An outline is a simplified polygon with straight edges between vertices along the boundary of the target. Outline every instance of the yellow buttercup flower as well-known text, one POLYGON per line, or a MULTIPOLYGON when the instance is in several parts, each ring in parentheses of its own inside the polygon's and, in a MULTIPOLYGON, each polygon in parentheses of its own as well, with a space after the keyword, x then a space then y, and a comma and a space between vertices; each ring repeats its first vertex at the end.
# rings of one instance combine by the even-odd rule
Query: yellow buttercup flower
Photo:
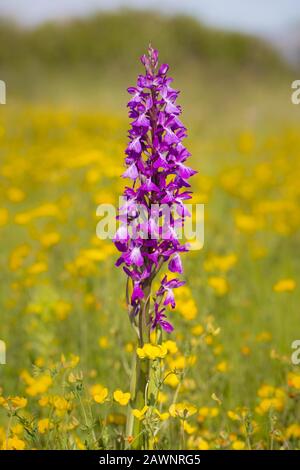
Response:
POLYGON ((159 417, 160 421, 164 421, 168 419, 170 415, 168 412, 164 412, 162 413, 158 411, 160 410, 155 409, 154 411, 157 416, 159 417))
POLYGON ((28 268, 28 274, 36 275, 47 271, 48 269, 48 264, 42 261, 41 262, 37 262, 32 265, 28 268))
POLYGON ((164 358, 167 354, 168 351, 165 345, 154 345, 150 343, 145 343, 143 347, 141 348, 137 348, 137 354, 139 358, 143 359, 147 358, 153 360, 160 358, 164 358))
POLYGON ((277 282, 273 287, 273 291, 276 292, 280 293, 283 292, 291 292, 296 288, 296 284, 295 280, 290 278, 285 278, 287 279, 282 279, 277 282))
POLYGON ((185 285, 180 288, 176 294, 176 311, 178 311, 181 316, 186 320, 190 321, 195 319, 198 313, 196 304, 192 296, 192 292, 189 287, 185 285))
POLYGON ((216 369, 219 372, 224 373, 228 371, 229 365, 228 367, 228 362, 224 360, 217 364, 216 369))
POLYGON ((197 412, 197 408, 194 405, 186 403, 175 403, 170 406, 169 411, 170 415, 173 417, 178 417, 181 419, 186 419, 193 415, 197 412))
POLYGON ((86 446, 85 445, 80 439, 78 436, 75 436, 74 438, 76 445, 77 449, 80 450, 86 450, 86 446))
POLYGON ((236 421, 240 421, 241 419, 241 418, 236 412, 229 410, 227 413, 227 415, 231 420, 236 421))
POLYGON ((201 325, 199 324, 195 326, 191 329, 191 333, 195 336, 200 336, 202 335, 204 331, 204 327, 201 325))
POLYGON ((266 413, 271 409, 273 409, 279 412, 283 411, 286 399, 286 395, 284 390, 265 384, 258 390, 258 395, 261 399, 260 404, 254 409, 258 414, 262 415, 266 413))
POLYGON ((294 424, 289 425, 286 430, 286 435, 287 439, 293 438, 294 439, 300 439, 300 424, 296 423, 292 423, 294 424))
POLYGON ((300 374, 293 373, 289 373, 288 376, 288 385, 296 389, 300 389, 300 374))
POLYGON ((14 436, 10 438, 4 440, 2 447, 2 450, 24 450, 25 448, 25 442, 17 437, 18 436, 14 436))
POLYGON ((246 444, 244 444, 246 443, 240 440, 235 440, 232 444, 232 449, 235 450, 241 450, 245 449, 246 444))
POLYGON ((0 226, 5 226, 8 221, 9 214, 8 213, 7 209, 3 208, 0 208, 0 226))
POLYGON ((10 201, 16 203, 23 201, 25 197, 25 193, 19 188, 15 187, 10 187, 7 191, 7 196, 10 201))
POLYGON ((35 378, 30 376, 26 370, 21 373, 21 377, 28 386, 26 389, 26 393, 31 396, 34 396, 45 393, 52 384, 52 379, 49 374, 44 374, 39 376, 35 378))
POLYGON ((27 399, 26 398, 15 396, 17 397, 9 397, 9 402, 11 403, 12 407, 16 409, 20 409, 26 407, 27 403, 27 399))
POLYGON ((235 224, 239 231, 251 234, 255 232, 261 228, 262 227, 262 223, 261 219, 258 218, 251 214, 237 213, 235 216, 235 224))
POLYGON ((13 425, 11 428, 12 433, 15 435, 19 435, 23 434, 24 430, 23 424, 22 426, 20 423, 16 423, 18 424, 13 425))
POLYGON ((45 418, 38 421, 38 431, 40 434, 44 434, 45 433, 54 427, 53 426, 53 425, 48 418, 45 418))
POLYGON ((43 246, 47 248, 51 247, 55 245, 60 242, 61 237, 59 233, 55 232, 49 232, 51 233, 47 233, 41 236, 40 241, 43 246))
POLYGON ((107 337, 108 336, 101 336, 98 341, 99 347, 102 349, 107 349, 109 346, 109 341, 107 337))
POLYGON ((128 392, 125 392, 125 393, 120 390, 116 390, 113 394, 113 397, 116 402, 123 406, 125 406, 129 403, 131 396, 132 395, 128 392))
POLYGON ((68 317, 72 307, 70 303, 63 300, 58 300, 55 305, 54 308, 55 313, 58 320, 63 321, 68 317))
POLYGON ((168 341, 163 342, 163 345, 167 350, 170 354, 176 354, 178 350, 178 348, 175 342, 170 340, 166 340, 168 341))
POLYGON ((214 276, 208 278, 208 285, 213 288, 213 289, 217 295, 222 296, 226 294, 229 290, 229 286, 228 282, 225 278, 214 276))
POLYGON ((65 411, 71 409, 71 404, 67 399, 62 396, 56 395, 58 396, 54 396, 52 400, 52 403, 59 415, 63 415, 65 411))
POLYGON ((49 397, 48 396, 44 396, 40 398, 38 402, 41 407, 44 407, 48 405, 50 400, 49 401, 49 397))
POLYGON ((183 428, 186 433, 190 435, 194 434, 197 430, 197 428, 196 427, 191 425, 186 421, 184 421, 183 426, 183 428))
POLYGON ((237 256, 232 253, 227 255, 221 256, 212 256, 207 259, 204 263, 204 269, 209 272, 215 271, 217 270, 222 272, 226 272, 230 270, 236 263, 237 261, 237 256))
POLYGON ((146 404, 141 410, 135 409, 132 410, 132 414, 139 420, 143 420, 144 419, 147 412, 149 408, 146 404))
POLYGON ((201 437, 200 437, 197 442, 197 448, 200 450, 209 450, 209 445, 207 441, 201 437))
POLYGON ((95 385, 97 386, 92 387, 92 394, 93 398, 96 403, 101 404, 105 402, 108 396, 108 390, 107 388, 100 385, 95 385))
POLYGON ((257 343, 258 342, 263 342, 261 343, 270 342, 272 339, 272 334, 270 332, 266 331, 263 331, 257 335, 255 339, 257 343))
POLYGON ((262 398, 268 398, 272 396, 275 392, 275 388, 272 386, 267 384, 263 384, 259 389, 257 392, 257 395, 262 398))
POLYGON ((171 373, 166 373, 165 379, 164 380, 164 384, 165 384, 173 388, 175 388, 177 387, 179 383, 179 379, 177 375, 173 372, 171 373))

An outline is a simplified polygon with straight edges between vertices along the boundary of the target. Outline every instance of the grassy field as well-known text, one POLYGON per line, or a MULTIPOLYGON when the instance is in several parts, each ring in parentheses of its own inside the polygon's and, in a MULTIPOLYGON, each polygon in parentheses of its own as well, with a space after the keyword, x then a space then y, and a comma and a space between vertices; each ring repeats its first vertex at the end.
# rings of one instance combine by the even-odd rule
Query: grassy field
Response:
MULTIPOLYGON (((0 108, 0 173, 1 183, 0 234, 1 240, 0 337, 7 345, 7 364, 0 367, 0 446, 4 449, 47 449, 124 448, 130 445, 124 428, 127 405, 113 394, 118 389, 129 391, 129 370, 135 346, 125 307, 125 278, 113 265, 118 255, 112 243, 96 238, 96 205, 105 202, 116 202, 123 189, 123 163, 127 127, 125 87, 132 84, 132 71, 120 76, 105 69, 102 75, 90 77, 86 69, 76 75, 46 67, 33 74, 31 66, 22 68, 23 76, 16 78, 20 65, 9 64, 5 72, 15 86, 8 88, 7 105, 0 108)), ((219 66, 196 66, 194 59, 175 71, 175 87, 182 89, 183 119, 189 130, 188 148, 192 151, 192 166, 200 172, 193 179, 194 202, 205 202, 205 242, 203 250, 184 255, 186 286, 178 289, 176 310, 169 313, 176 331, 167 337, 168 353, 163 362, 166 378, 154 416, 146 417, 153 428, 153 446, 159 448, 220 449, 298 449, 300 444, 300 370, 291 363, 291 343, 299 338, 299 297, 300 158, 299 107, 290 104, 290 72, 264 73, 226 64, 219 76, 219 66), (188 412, 184 419, 179 418, 182 403, 188 412)), ((128 50, 128 55, 131 63, 138 58, 128 50)))

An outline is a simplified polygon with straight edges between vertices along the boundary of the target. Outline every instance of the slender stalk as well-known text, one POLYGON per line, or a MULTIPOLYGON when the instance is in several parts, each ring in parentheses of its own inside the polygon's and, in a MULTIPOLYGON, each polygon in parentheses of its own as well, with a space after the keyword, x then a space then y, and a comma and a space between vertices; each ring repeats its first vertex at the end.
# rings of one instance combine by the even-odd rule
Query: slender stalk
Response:
MULTIPOLYGON (((150 364, 148 359, 140 359, 135 352, 133 360, 130 390, 131 396, 131 401, 127 416, 126 433, 127 437, 132 436, 134 439, 132 444, 132 448, 137 449, 148 449, 148 440, 146 431, 142 420, 139 420, 132 415, 132 410, 135 409, 141 410, 146 405, 148 405, 147 389, 149 381, 150 364)), ((150 305, 151 283, 147 283, 144 287, 144 299, 141 300, 138 322, 139 334, 139 346, 141 347, 150 341, 150 305)))

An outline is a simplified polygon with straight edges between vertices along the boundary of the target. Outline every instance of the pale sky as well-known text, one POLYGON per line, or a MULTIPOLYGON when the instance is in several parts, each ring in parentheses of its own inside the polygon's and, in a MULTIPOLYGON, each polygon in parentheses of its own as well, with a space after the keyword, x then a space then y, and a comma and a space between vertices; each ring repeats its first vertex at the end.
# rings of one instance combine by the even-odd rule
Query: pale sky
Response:
POLYGON ((151 8, 170 13, 180 12, 195 16, 209 24, 227 28, 256 33, 271 33, 277 30, 288 28, 300 22, 300 0, 34 0, 0 0, 0 15, 15 18, 20 22, 29 25, 36 24, 47 19, 63 19, 72 16, 83 16, 98 10, 117 8, 121 6, 135 8, 151 8))

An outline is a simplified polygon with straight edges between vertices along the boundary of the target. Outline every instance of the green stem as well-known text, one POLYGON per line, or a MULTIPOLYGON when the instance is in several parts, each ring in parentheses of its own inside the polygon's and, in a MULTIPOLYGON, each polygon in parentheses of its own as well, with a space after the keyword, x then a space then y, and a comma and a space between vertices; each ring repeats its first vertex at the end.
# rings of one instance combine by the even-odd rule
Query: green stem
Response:
MULTIPOLYGON (((139 420, 132 415, 132 410, 135 409, 141 410, 146 405, 148 405, 147 393, 147 389, 149 378, 150 365, 148 359, 140 359, 135 352, 132 366, 131 387, 130 385, 131 400, 127 416, 126 431, 126 436, 134 438, 131 448, 136 449, 148 449, 148 443, 147 434, 142 420, 139 420)), ((149 282, 144 288, 144 299, 141 301, 138 321, 139 335, 139 346, 141 347, 150 341, 150 324, 149 311, 150 301, 151 285, 149 282)))

